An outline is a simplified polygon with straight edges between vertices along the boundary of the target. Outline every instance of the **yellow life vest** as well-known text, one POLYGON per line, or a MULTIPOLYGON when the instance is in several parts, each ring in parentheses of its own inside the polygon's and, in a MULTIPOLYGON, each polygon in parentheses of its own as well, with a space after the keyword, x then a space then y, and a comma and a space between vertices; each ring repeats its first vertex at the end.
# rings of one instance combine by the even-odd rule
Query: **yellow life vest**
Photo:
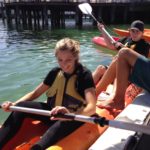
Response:
POLYGON ((77 92, 75 85, 77 77, 77 76, 78 75, 74 74, 68 79, 66 79, 62 71, 60 70, 57 74, 57 75, 52 85, 48 90, 46 94, 48 98, 48 100, 51 104, 51 107, 60 106, 64 106, 68 108, 71 112, 77 111, 77 110, 82 108, 83 110, 83 105, 85 108, 86 102, 82 96, 77 92))

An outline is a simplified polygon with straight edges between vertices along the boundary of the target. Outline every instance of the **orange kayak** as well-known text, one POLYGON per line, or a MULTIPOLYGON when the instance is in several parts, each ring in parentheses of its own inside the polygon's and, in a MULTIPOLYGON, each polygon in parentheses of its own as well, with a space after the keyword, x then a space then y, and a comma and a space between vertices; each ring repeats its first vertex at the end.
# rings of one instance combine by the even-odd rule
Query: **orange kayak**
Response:
MULTIPOLYGON (((127 30, 120 29, 116 28, 112 29, 114 30, 114 32, 120 36, 129 36, 129 31, 127 30)), ((150 42, 150 29, 145 29, 144 31, 143 38, 148 42, 150 42)))
MULTIPOLYGON (((101 126, 95 124, 85 123, 84 125, 79 128, 71 134, 66 137, 58 142, 54 145, 49 147, 47 150, 86 150, 96 141, 98 137, 104 133, 107 128, 107 126, 103 127, 99 127, 101 126)), ((6 144, 2 150, 8 150, 12 149, 19 150, 29 150, 32 144, 33 144, 40 139, 40 138, 46 130, 47 128, 49 128, 39 121, 35 121, 31 119, 26 119, 23 124, 21 128, 17 134, 6 144)), ((116 110, 114 111, 106 109, 102 109, 97 106, 96 110, 98 115, 104 117, 106 117, 106 119, 114 119, 119 113, 120 112, 116 110)), ((126 107, 129 103, 133 102, 132 101, 138 93, 136 92, 134 88, 130 85, 127 90, 126 93, 125 99, 126 103, 126 107)))

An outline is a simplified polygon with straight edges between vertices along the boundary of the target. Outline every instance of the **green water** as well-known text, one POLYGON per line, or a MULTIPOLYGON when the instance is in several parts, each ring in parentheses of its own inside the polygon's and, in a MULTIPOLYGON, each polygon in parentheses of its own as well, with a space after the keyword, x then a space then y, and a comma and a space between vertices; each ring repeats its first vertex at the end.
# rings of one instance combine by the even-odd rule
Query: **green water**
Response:
MULTIPOLYGON (((0 103, 7 100, 14 101, 16 100, 28 92, 32 90, 43 80, 45 76, 49 71, 52 68, 57 65, 56 60, 53 53, 56 42, 60 39, 65 37, 69 37, 80 41, 81 45, 81 52, 80 59, 82 63, 86 66, 92 71, 95 69, 98 64, 103 64, 107 65, 112 60, 113 52, 97 46, 90 41, 94 36, 98 36, 100 34, 97 28, 88 27, 88 26, 81 30, 74 27, 63 29, 50 30, 42 31, 31 31, 27 30, 23 31, 17 31, 14 29, 9 29, 0 19, 0 103)), ((5 113, 0 110, 0 124, 5 120, 9 113, 5 113)), ((45 100, 45 95, 38 99, 41 100, 45 100)))

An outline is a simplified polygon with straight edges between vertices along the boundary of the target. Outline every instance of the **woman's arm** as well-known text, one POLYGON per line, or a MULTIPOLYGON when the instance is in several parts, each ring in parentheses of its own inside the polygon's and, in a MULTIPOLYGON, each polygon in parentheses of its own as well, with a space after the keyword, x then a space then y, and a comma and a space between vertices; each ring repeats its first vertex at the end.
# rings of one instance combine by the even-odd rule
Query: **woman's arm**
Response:
POLYGON ((1 105, 3 109, 3 110, 8 111, 9 110, 9 106, 15 105, 19 103, 19 102, 26 101, 31 101, 41 96, 41 95, 50 87, 43 83, 39 84, 35 89, 36 90, 32 90, 34 91, 28 93, 19 99, 15 102, 11 102, 9 101, 5 102, 1 105))
POLYGON ((20 102, 25 101, 30 101, 34 100, 39 97, 44 93, 46 92, 49 87, 47 84, 46 86, 43 82, 37 86, 33 91, 26 94, 26 95, 22 97, 14 103, 15 105, 20 102))
POLYGON ((96 111, 96 94, 95 89, 93 86, 92 88, 86 89, 85 92, 85 99, 87 102, 87 104, 85 108, 80 111, 76 112, 76 114, 79 114, 88 116, 93 115, 96 111))

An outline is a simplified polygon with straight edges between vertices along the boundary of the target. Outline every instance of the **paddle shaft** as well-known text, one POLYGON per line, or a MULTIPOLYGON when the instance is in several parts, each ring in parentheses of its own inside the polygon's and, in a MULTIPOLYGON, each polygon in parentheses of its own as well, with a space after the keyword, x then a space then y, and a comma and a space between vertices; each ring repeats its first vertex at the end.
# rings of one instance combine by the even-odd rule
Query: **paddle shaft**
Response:
MULTIPOLYGON (((17 111, 21 112, 34 114, 38 115, 47 116, 51 117, 51 112, 47 110, 36 109, 32 108, 23 107, 17 106, 10 106, 9 109, 11 111, 17 111)), ((56 117, 68 119, 72 119, 73 121, 74 117, 74 116, 70 114, 71 115, 59 114, 54 117, 56 117)), ((0 108, 3 108, 1 106, 0 104, 0 108)))
POLYGON ((150 126, 142 125, 129 122, 114 120, 106 120, 106 119, 102 117, 96 118, 98 117, 90 117, 79 115, 75 115, 74 120, 85 122, 95 123, 101 125, 101 126, 108 125, 108 126, 118 128, 132 131, 141 132, 147 134, 149 134, 150 136, 150 126))
MULTIPOLYGON (((106 30, 105 28, 102 28, 103 32, 109 37, 113 45, 114 44, 117 42, 112 38, 112 37, 106 30)), ((91 17, 98 23, 100 24, 100 22, 94 17, 92 13, 90 13, 91 17)))
MULTIPOLYGON (((117 128, 128 130, 139 132, 146 133, 144 134, 149 134, 150 136, 150 126, 141 125, 127 122, 114 120, 107 120, 103 117, 90 117, 81 115, 69 114, 58 114, 58 115, 54 117, 57 117, 67 119, 79 121, 83 122, 94 123, 98 124, 102 126, 106 125, 117 128)), ((47 116, 51 117, 50 111, 45 110, 41 110, 32 108, 28 108, 16 106, 10 106, 9 110, 10 109, 12 111, 18 111, 22 112, 35 114, 40 115, 47 116)), ((1 105, 0 107, 1 109, 1 105)))

